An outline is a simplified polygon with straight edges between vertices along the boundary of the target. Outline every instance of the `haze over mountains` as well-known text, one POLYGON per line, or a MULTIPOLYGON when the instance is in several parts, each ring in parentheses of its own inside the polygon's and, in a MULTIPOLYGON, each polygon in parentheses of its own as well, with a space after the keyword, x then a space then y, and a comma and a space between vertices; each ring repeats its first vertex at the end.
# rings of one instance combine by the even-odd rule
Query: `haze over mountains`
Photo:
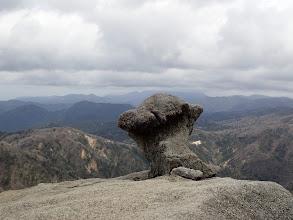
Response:
POLYGON ((126 104, 117 104, 99 103, 95 103, 86 101, 82 101, 72 105, 72 106, 67 109, 60 110, 56 111, 49 111, 43 108, 31 103, 22 105, 11 109, 12 110, 5 111, 0 114, 0 130, 5 131, 15 131, 24 129, 45 127, 53 124, 63 126, 75 124, 81 122, 86 122, 94 120, 107 121, 116 121, 119 115, 123 112, 130 109, 134 108, 133 106, 126 104))
MULTIPOLYGON (((219 175, 243 179, 268 180, 275 181, 292 190, 293 186, 293 130, 293 99, 284 97, 250 96, 211 97, 199 92, 186 93, 180 92, 168 92, 190 103, 201 104, 204 108, 204 112, 196 123, 195 128, 190 138, 190 148, 205 162, 221 166, 223 168, 219 175)), ((97 135, 96 139, 103 138, 132 147, 125 154, 127 158, 131 158, 133 154, 132 150, 135 149, 135 154, 138 158, 136 162, 141 164, 137 168, 142 169, 147 166, 131 140, 123 130, 117 128, 117 118, 121 113, 138 105, 146 98, 157 91, 147 91, 143 92, 135 92, 124 95, 99 97, 94 95, 76 95, 30 98, 22 98, 18 100, 0 101, 0 139, 2 152, 11 152, 14 163, 3 164, 8 167, 1 169, 14 169, 9 166, 21 166, 25 167, 28 165, 18 165, 17 159, 23 157, 17 148, 23 149, 23 138, 30 136, 31 143, 35 143, 28 151, 30 155, 39 158, 37 150, 40 142, 39 134, 46 133, 48 139, 46 152, 50 152, 50 146, 55 146, 57 138, 60 144, 74 140, 72 146, 74 154, 80 155, 81 145, 88 146, 87 142, 83 143, 79 141, 77 133, 88 135, 97 135), (83 131, 74 130, 75 138, 71 137, 67 131, 66 125, 83 131), (19 132, 21 129, 52 128, 48 130, 39 130, 19 132), (62 136, 54 136, 54 130, 57 126, 62 136), (14 141, 7 137, 15 137, 14 141), (17 133, 8 133, 13 131, 17 133)), ((68 154, 68 146, 61 144, 62 154, 64 159, 68 154)), ((119 148, 109 148, 109 153, 117 155, 119 148)), ((38 159, 37 162, 30 162, 32 166, 37 166, 39 171, 43 169, 41 165, 33 165, 42 161, 38 159)), ((77 169, 70 168, 75 174, 75 178, 82 177, 77 169)), ((130 167, 124 174, 137 171, 134 167, 130 167)), ((71 177, 65 173, 63 178, 56 178, 60 181, 71 177)), ((7 182, 7 175, 2 180, 2 188, 7 182)), ((49 162, 52 158, 47 155, 41 154, 49 162)), ((110 157, 109 165, 115 163, 114 159, 110 157)), ((25 186, 32 185, 33 182, 31 178, 25 186)), ((84 168, 88 164, 78 163, 84 168)), ((106 178, 112 175, 100 174, 106 178)), ((92 153, 92 157, 96 157, 96 153, 92 153)), ((53 178, 46 178, 50 182, 53 178)), ((38 176, 40 182, 42 177, 38 176)), ((121 175, 115 171, 117 175, 121 175)))
POLYGON ((70 95, 62 96, 53 96, 33 97, 25 97, 15 98, 18 100, 26 102, 30 102, 42 104, 48 104, 46 105, 53 104, 74 104, 81 101, 86 101, 100 103, 105 103, 106 101, 104 98, 97 96, 93 94, 88 95, 78 94, 68 94, 70 95))
MULTIPOLYGON (((65 126, 71 126, 75 124, 93 121, 116 121, 119 115, 126 110, 136 107, 145 99, 151 95, 160 91, 146 91, 142 92, 134 92, 124 95, 109 96, 101 97, 94 95, 75 95, 59 96, 37 97, 30 97, 18 98, 18 100, 0 101, 0 130, 5 131, 15 131, 23 129, 45 127, 50 125, 65 126)), ((165 91, 188 102, 202 105, 204 109, 204 113, 201 117, 210 117, 211 113, 222 112, 221 114, 215 114, 224 117, 230 117, 241 112, 246 115, 248 111, 259 109, 256 111, 276 111, 280 108, 290 110, 293 106, 293 99, 282 97, 271 97, 255 95, 251 96, 210 97, 200 92, 179 92, 165 91)))
POLYGON ((212 97, 208 96, 201 92, 197 91, 187 92, 165 91, 153 91, 133 92, 123 95, 110 95, 102 97, 91 94, 89 95, 75 95, 59 96, 37 97, 22 97, 15 99, 20 101, 27 102, 42 104, 44 108, 50 108, 50 105, 66 104, 68 105, 76 103, 82 101, 86 101, 100 103, 109 103, 128 104, 132 105, 136 107, 142 103, 145 99, 152 95, 156 93, 168 93, 178 97, 190 103, 194 103, 202 105, 207 112, 234 111, 244 110, 251 109, 258 107, 267 107, 282 106, 293 107, 293 99, 285 97, 272 97, 260 95, 244 96, 237 95, 233 96, 217 97, 212 97))

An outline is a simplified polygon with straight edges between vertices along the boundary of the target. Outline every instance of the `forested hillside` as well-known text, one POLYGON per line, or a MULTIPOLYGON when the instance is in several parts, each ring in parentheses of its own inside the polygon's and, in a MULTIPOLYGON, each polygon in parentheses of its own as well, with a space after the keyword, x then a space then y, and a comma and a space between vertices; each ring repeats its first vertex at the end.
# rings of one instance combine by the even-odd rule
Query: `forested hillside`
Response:
POLYGON ((293 189, 293 115, 289 111, 283 112, 264 114, 254 112, 254 114, 242 117, 242 116, 237 117, 233 116, 233 119, 199 121, 198 126, 196 126, 190 138, 190 147, 200 158, 209 163, 213 163, 222 167, 222 170, 219 175, 242 179, 265 180, 274 181, 279 183, 289 189, 293 189))
POLYGON ((139 153, 135 146, 125 144, 84 133, 84 132, 71 128, 66 127, 64 128, 55 128, 31 130, 13 133, 2 133, 0 140, 0 191, 11 189, 19 189, 35 185, 41 182, 57 182, 82 178, 102 177, 105 178, 115 177, 133 172, 147 169, 147 164, 145 158, 139 153))

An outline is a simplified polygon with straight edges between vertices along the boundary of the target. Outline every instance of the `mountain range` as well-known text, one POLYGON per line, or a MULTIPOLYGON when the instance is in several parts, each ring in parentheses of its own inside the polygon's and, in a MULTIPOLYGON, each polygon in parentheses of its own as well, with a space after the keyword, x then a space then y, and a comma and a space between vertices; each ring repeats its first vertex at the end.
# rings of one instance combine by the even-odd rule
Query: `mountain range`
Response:
POLYGON ((19 132, 10 133, 0 132, 0 192, 4 190, 25 188, 36 185, 41 182, 58 182, 83 178, 87 178, 100 177, 107 178, 119 176, 133 172, 147 169, 148 166, 146 160, 138 151, 135 146, 114 141, 85 133, 75 129, 67 127, 61 128, 53 128, 30 130, 19 132))
POLYGON ((103 97, 97 96, 93 94, 88 95, 78 94, 68 94, 70 95, 60 96, 53 96, 33 97, 20 97, 15 100, 17 100, 25 102, 39 103, 40 104, 46 105, 65 104, 74 104, 78 102, 85 101, 93 102, 98 103, 103 103, 107 102, 103 97))
MULTIPOLYGON (((183 93, 169 92, 189 102, 199 104, 204 107, 204 111, 196 123, 190 138, 190 148, 203 160, 208 163, 212 163, 221 167, 220 176, 229 176, 241 179, 268 180, 277 182, 289 189, 293 190, 293 138, 292 134, 293 120, 293 100, 285 97, 247 96, 213 97, 209 97, 202 93, 197 92, 191 93, 183 93)), ((0 131, 2 154, 8 156, 7 151, 16 152, 13 161, 23 158, 29 158, 29 156, 16 156, 23 154, 18 151, 26 148, 16 143, 22 143, 22 138, 29 134, 29 130, 20 131, 26 129, 34 129, 29 138, 38 139, 39 133, 48 130, 48 142, 52 145, 56 139, 54 135, 49 134, 54 129, 60 129, 64 137, 59 136, 59 143, 70 143, 67 130, 69 125, 76 133, 86 132, 88 136, 93 135, 118 143, 133 147, 135 142, 122 130, 116 127, 119 114, 136 106, 155 91, 134 92, 126 95, 98 97, 91 95, 72 95, 64 97, 52 97, 46 101, 41 101, 42 97, 38 98, 41 103, 36 103, 37 99, 27 99, 4 101, 0 102, 0 131), (15 141, 5 138, 9 136, 15 137, 15 141), (100 100, 111 103, 96 103, 100 100), (37 130, 34 128, 47 128, 37 130), (75 128, 83 131, 74 130, 75 128)), ((73 178, 83 178, 88 176, 79 174, 75 169, 71 168, 71 172, 75 173, 73 178)), ((147 167, 146 162, 141 159, 139 168, 147 167)), ((73 145, 80 146, 79 138, 69 138, 77 142, 73 145)), ((134 148, 127 153, 127 158, 132 158, 134 148)), ((35 166, 42 161, 38 161, 22 167, 35 166)), ((138 158, 144 158, 136 149, 135 154, 138 158)), ((6 170, 7 164, 1 164, 0 169, 6 170)), ((8 181, 6 177, 1 179, 2 185, 8 181)), ((128 172, 134 172, 136 167, 128 168, 128 172)), ((112 154, 117 154, 116 148, 111 148, 112 154)), ((62 147, 63 151, 67 152, 70 148, 62 147)), ((52 181, 52 176, 56 175, 51 174, 47 181, 52 181)), ((70 175, 65 172, 64 177, 68 179, 70 175)), ((53 160, 63 160, 61 156, 53 160)), ((60 174, 58 181, 64 180, 60 174)), ((112 177, 108 174, 102 174, 106 177, 112 177)), ((31 180, 25 186, 32 184, 31 180)), ((97 157, 93 153, 91 157, 97 157)), ((82 164, 83 168, 88 165, 82 164)), ((38 182, 42 180, 39 176, 38 182)), ((80 154, 75 150, 75 154, 80 154)), ((115 175, 120 175, 115 171, 115 175)))
POLYGON ((280 107, 289 109, 293 108, 293 99, 282 97, 271 97, 255 95, 251 96, 210 97, 200 92, 188 92, 156 91, 145 91, 143 92, 134 92, 124 95, 109 96, 101 97, 94 95, 75 95, 39 97, 25 97, 18 100, 0 101, 0 131, 15 131, 32 128, 37 128, 57 126, 72 126, 78 128, 86 128, 89 123, 92 124, 93 121, 98 123, 109 122, 115 122, 120 114, 126 110, 132 109, 140 104, 145 99, 151 95, 158 92, 167 92, 176 96, 190 103, 203 105, 204 111, 202 118, 212 117, 221 118, 230 118, 236 115, 249 115, 253 111, 261 112, 262 111, 277 111, 280 107))
POLYGON ((190 137, 190 148, 203 160, 208 163, 212 163, 221 167, 222 169, 218 176, 228 176, 233 178, 242 179, 258 180, 273 181, 279 183, 288 189, 293 190, 293 109, 283 108, 274 108, 269 111, 252 111, 250 115, 238 115, 234 114, 233 117, 215 120, 200 119, 196 125, 190 137))
MULTIPOLYGON (((48 110, 53 109, 54 104, 57 107, 61 108, 62 104, 64 108, 68 108, 69 106, 81 101, 86 101, 98 103, 128 104, 136 107, 142 103, 145 99, 152 95, 156 93, 168 93, 178 97, 182 99, 187 102, 194 104, 199 104, 203 107, 205 111, 209 112, 234 111, 240 111, 252 109, 260 107, 271 107, 278 106, 289 107, 293 107, 293 99, 286 97, 272 97, 260 95, 243 96, 239 95, 232 96, 216 97, 212 97, 208 96, 201 92, 197 91, 185 92, 169 91, 161 90, 155 91, 149 90, 151 91, 136 92, 132 92, 127 94, 121 95, 108 95, 103 97, 97 96, 93 94, 88 95, 72 94, 64 96, 31 97, 21 97, 14 100, 9 100, 9 102, 18 101, 19 104, 21 100, 21 102, 26 103, 34 103, 48 110)), ((3 109, 2 105, 6 102, 3 100, 0 104, 0 112, 2 108, 3 109)))
POLYGON ((95 103, 86 101, 82 101, 72 105, 70 108, 62 110, 56 111, 49 111, 36 105, 30 103, 25 105, 18 106, 5 111, 0 114, 0 131, 15 131, 27 129, 32 128, 37 128, 55 125, 62 126, 68 126, 82 122, 86 122, 96 120, 107 122, 108 121, 116 121, 119 115, 125 111, 134 108, 133 106, 126 104, 95 103))
POLYGON ((235 111, 241 111, 248 110, 260 107, 273 107, 277 106, 288 107, 293 107, 293 99, 285 97, 272 97, 260 95, 256 95, 246 96, 241 95, 218 97, 212 97, 208 96, 201 92, 197 91, 187 92, 165 91, 144 91, 142 92, 134 92, 123 95, 109 96, 102 97, 108 102, 113 103, 127 103, 132 105, 136 107, 140 105, 145 99, 152 95, 156 93, 168 93, 172 95, 176 96, 189 103, 195 104, 199 104, 203 107, 206 112, 219 112, 226 111, 230 112, 235 111))

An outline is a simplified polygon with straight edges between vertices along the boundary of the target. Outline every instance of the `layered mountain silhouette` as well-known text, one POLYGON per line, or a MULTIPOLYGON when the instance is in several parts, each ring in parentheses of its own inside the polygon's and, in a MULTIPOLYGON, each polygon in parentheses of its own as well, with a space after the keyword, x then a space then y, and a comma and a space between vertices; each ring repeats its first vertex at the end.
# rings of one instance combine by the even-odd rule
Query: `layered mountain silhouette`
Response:
MULTIPOLYGON (((147 97, 159 91, 146 91, 142 92, 134 92, 124 95, 109 96, 101 97, 93 95, 73 95, 61 96, 33 97, 19 98, 19 100, 0 101, 0 131, 15 131, 24 129, 45 127, 46 126, 62 126, 66 125, 80 127, 87 127, 84 125, 90 121, 103 122, 116 121, 119 115, 123 112, 137 106, 147 97)), ((261 114, 270 112, 283 111, 287 108, 287 111, 291 111, 290 108, 293 108, 293 99, 282 97, 271 97, 255 95, 251 96, 210 97, 200 92, 179 92, 165 91, 191 103, 199 104, 204 107, 204 112, 201 118, 219 119, 230 118, 254 114, 261 114)))
MULTIPOLYGON (((60 111, 49 111, 31 103, 3 110, 1 120, 5 123, 18 118, 24 127, 47 123, 50 127, 55 123, 77 125, 94 133, 104 131, 104 136, 111 136, 112 140, 96 136, 68 127, 57 127, 11 132, 0 132, 0 191, 24 188, 37 185, 28 189, 1 192, 0 211, 4 218, 17 218, 34 219, 38 218, 53 219, 65 218, 78 219, 115 218, 180 219, 291 219, 293 215, 293 197, 288 191, 278 184, 271 182, 251 181, 251 179, 276 181, 289 189, 293 189, 293 152, 292 143, 293 114, 289 99, 266 100, 271 98, 254 96, 245 98, 249 102, 239 105, 237 98, 233 97, 222 106, 221 112, 208 111, 196 124, 189 140, 189 148, 207 163, 218 164, 222 169, 220 175, 249 180, 237 180, 230 178, 211 178, 207 180, 195 181, 186 179, 174 174, 142 181, 147 177, 148 171, 136 172, 148 168, 145 158, 140 154, 134 144, 126 144, 130 139, 124 138, 122 144, 116 140, 122 138, 112 126, 116 126, 115 114, 133 107, 128 104, 104 104, 85 101, 80 102, 60 111), (267 99, 260 105, 253 105, 253 101, 267 99), (113 179, 102 179, 117 176, 121 176, 113 179), (66 180, 77 180, 59 183, 66 180)), ((209 104, 221 106, 225 99, 209 104)), ((12 123, 8 129, 16 129, 16 124, 12 123)))
POLYGON ((57 125, 59 126, 70 125, 78 123, 91 121, 95 120, 107 122, 108 121, 116 121, 119 115, 123 112, 130 109, 134 108, 133 106, 126 104, 95 103, 86 101, 76 103, 69 108, 64 110, 56 111, 52 112, 33 104, 28 104, 16 107, 10 110, 5 111, 0 114, 0 130, 5 131, 15 131, 32 128, 38 128, 51 125, 57 125))
POLYGON ((106 101, 103 97, 97 96, 93 94, 88 95, 78 94, 68 94, 70 95, 60 96, 52 96, 32 97, 21 97, 16 99, 25 102, 32 102, 46 105, 55 104, 74 104, 78 102, 85 101, 100 103, 105 103, 106 101))
MULTIPOLYGON (((208 112, 235 111, 239 111, 257 108, 260 107, 271 107, 278 106, 289 107, 293 107, 293 99, 285 97, 272 97, 260 95, 243 96, 235 95, 237 96, 214 97, 207 96, 203 93, 198 91, 184 92, 171 91, 165 90, 155 91, 149 90, 151 91, 136 92, 132 92, 127 94, 121 95, 109 95, 102 97, 91 94, 92 95, 87 95, 73 94, 65 96, 32 97, 17 98, 18 101, 42 104, 44 108, 49 108, 48 105, 66 104, 68 105, 76 103, 82 101, 86 101, 98 103, 108 103, 125 104, 129 104, 136 107, 141 104, 143 100, 156 93, 168 93, 172 95, 176 96, 184 100, 189 103, 195 104, 199 104, 208 112)), ((2 109, 1 105, 5 104, 0 102, 0 109, 2 109)))
MULTIPOLYGON (((293 152, 292 133, 293 103, 292 99, 283 97, 249 96, 209 97, 200 92, 184 93, 169 92, 191 103, 199 104, 204 107, 204 111, 196 123, 190 141, 190 147, 199 157, 207 163, 211 162, 222 167, 221 176, 230 176, 242 179, 269 180, 277 182, 289 189, 293 189, 292 150, 293 152)), ((135 92, 124 95, 99 97, 82 95, 73 95, 61 97, 57 97, 57 100, 41 101, 42 97, 37 97, 40 100, 26 98, 21 101, 13 100, 0 102, 0 136, 7 135, 8 130, 17 132, 25 129, 68 126, 76 128, 88 133, 118 142, 133 144, 133 142, 122 129, 117 128, 117 118, 122 112, 131 109, 156 91, 146 91, 144 92, 135 92), (113 103, 96 103, 101 101, 113 103)), ((12 149, 12 145, 8 145, 3 142, 7 149, 12 149)))

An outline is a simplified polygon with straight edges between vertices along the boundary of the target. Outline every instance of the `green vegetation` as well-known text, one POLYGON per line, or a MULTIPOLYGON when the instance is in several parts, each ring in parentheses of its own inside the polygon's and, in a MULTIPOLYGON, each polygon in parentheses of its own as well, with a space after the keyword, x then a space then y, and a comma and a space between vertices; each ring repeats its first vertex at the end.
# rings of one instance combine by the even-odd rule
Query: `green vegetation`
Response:
POLYGON ((83 144, 83 145, 88 146, 88 141, 84 135, 80 135, 77 139, 77 141, 78 141, 83 144))
POLYGON ((293 134, 293 126, 292 114, 271 114, 259 116, 248 116, 231 119, 208 122, 206 126, 202 122, 200 129, 195 124, 195 128, 190 138, 190 142, 201 140, 201 144, 197 146, 192 143, 189 148, 196 153, 200 158, 209 163, 211 162, 216 165, 222 166, 222 170, 217 176, 229 176, 234 178, 243 179, 265 180, 278 182, 288 189, 293 189, 293 134), (212 125, 215 128, 211 129, 212 125))
MULTIPOLYGON (((93 136, 72 128, 64 128, 58 127, 43 129, 0 134, 0 169, 5 171, 0 173, 0 191, 10 189, 11 185, 16 189, 31 186, 43 182, 51 182, 77 179, 82 178, 103 177, 108 178, 147 169, 148 167, 146 158, 140 153, 126 133, 117 127, 116 122, 87 121, 74 123, 74 126, 105 138, 93 136), (95 140, 92 147, 85 135, 92 136, 95 140), (8 175, 13 172, 15 177, 8 175)), ((271 114, 267 115, 230 118, 226 115, 226 119, 216 120, 208 120, 196 122, 194 130, 189 139, 190 149, 206 162, 221 166, 223 168, 218 176, 228 176, 241 179, 255 179, 276 181, 289 189, 293 189, 293 127, 292 114, 271 114), (200 140, 201 144, 196 145, 191 143, 200 140)))
POLYGON ((3 144, 0 148, 0 169, 6 172, 0 172, 0 191, 10 189, 19 189, 32 186, 42 182, 52 182, 96 177, 109 178, 127 174, 133 172, 147 169, 147 163, 145 159, 136 149, 125 144, 109 141, 99 137, 92 136, 94 145, 90 146, 88 140, 83 132, 72 128, 49 128, 47 129, 34 130, 8 134, 4 140, 7 145, 3 144), (8 175, 14 172, 13 179, 8 175), (83 149, 84 155, 81 154, 83 149))
POLYGON ((1 181, 1 183, 4 187, 4 188, 8 186, 10 182, 10 177, 5 178, 3 177, 1 181))

